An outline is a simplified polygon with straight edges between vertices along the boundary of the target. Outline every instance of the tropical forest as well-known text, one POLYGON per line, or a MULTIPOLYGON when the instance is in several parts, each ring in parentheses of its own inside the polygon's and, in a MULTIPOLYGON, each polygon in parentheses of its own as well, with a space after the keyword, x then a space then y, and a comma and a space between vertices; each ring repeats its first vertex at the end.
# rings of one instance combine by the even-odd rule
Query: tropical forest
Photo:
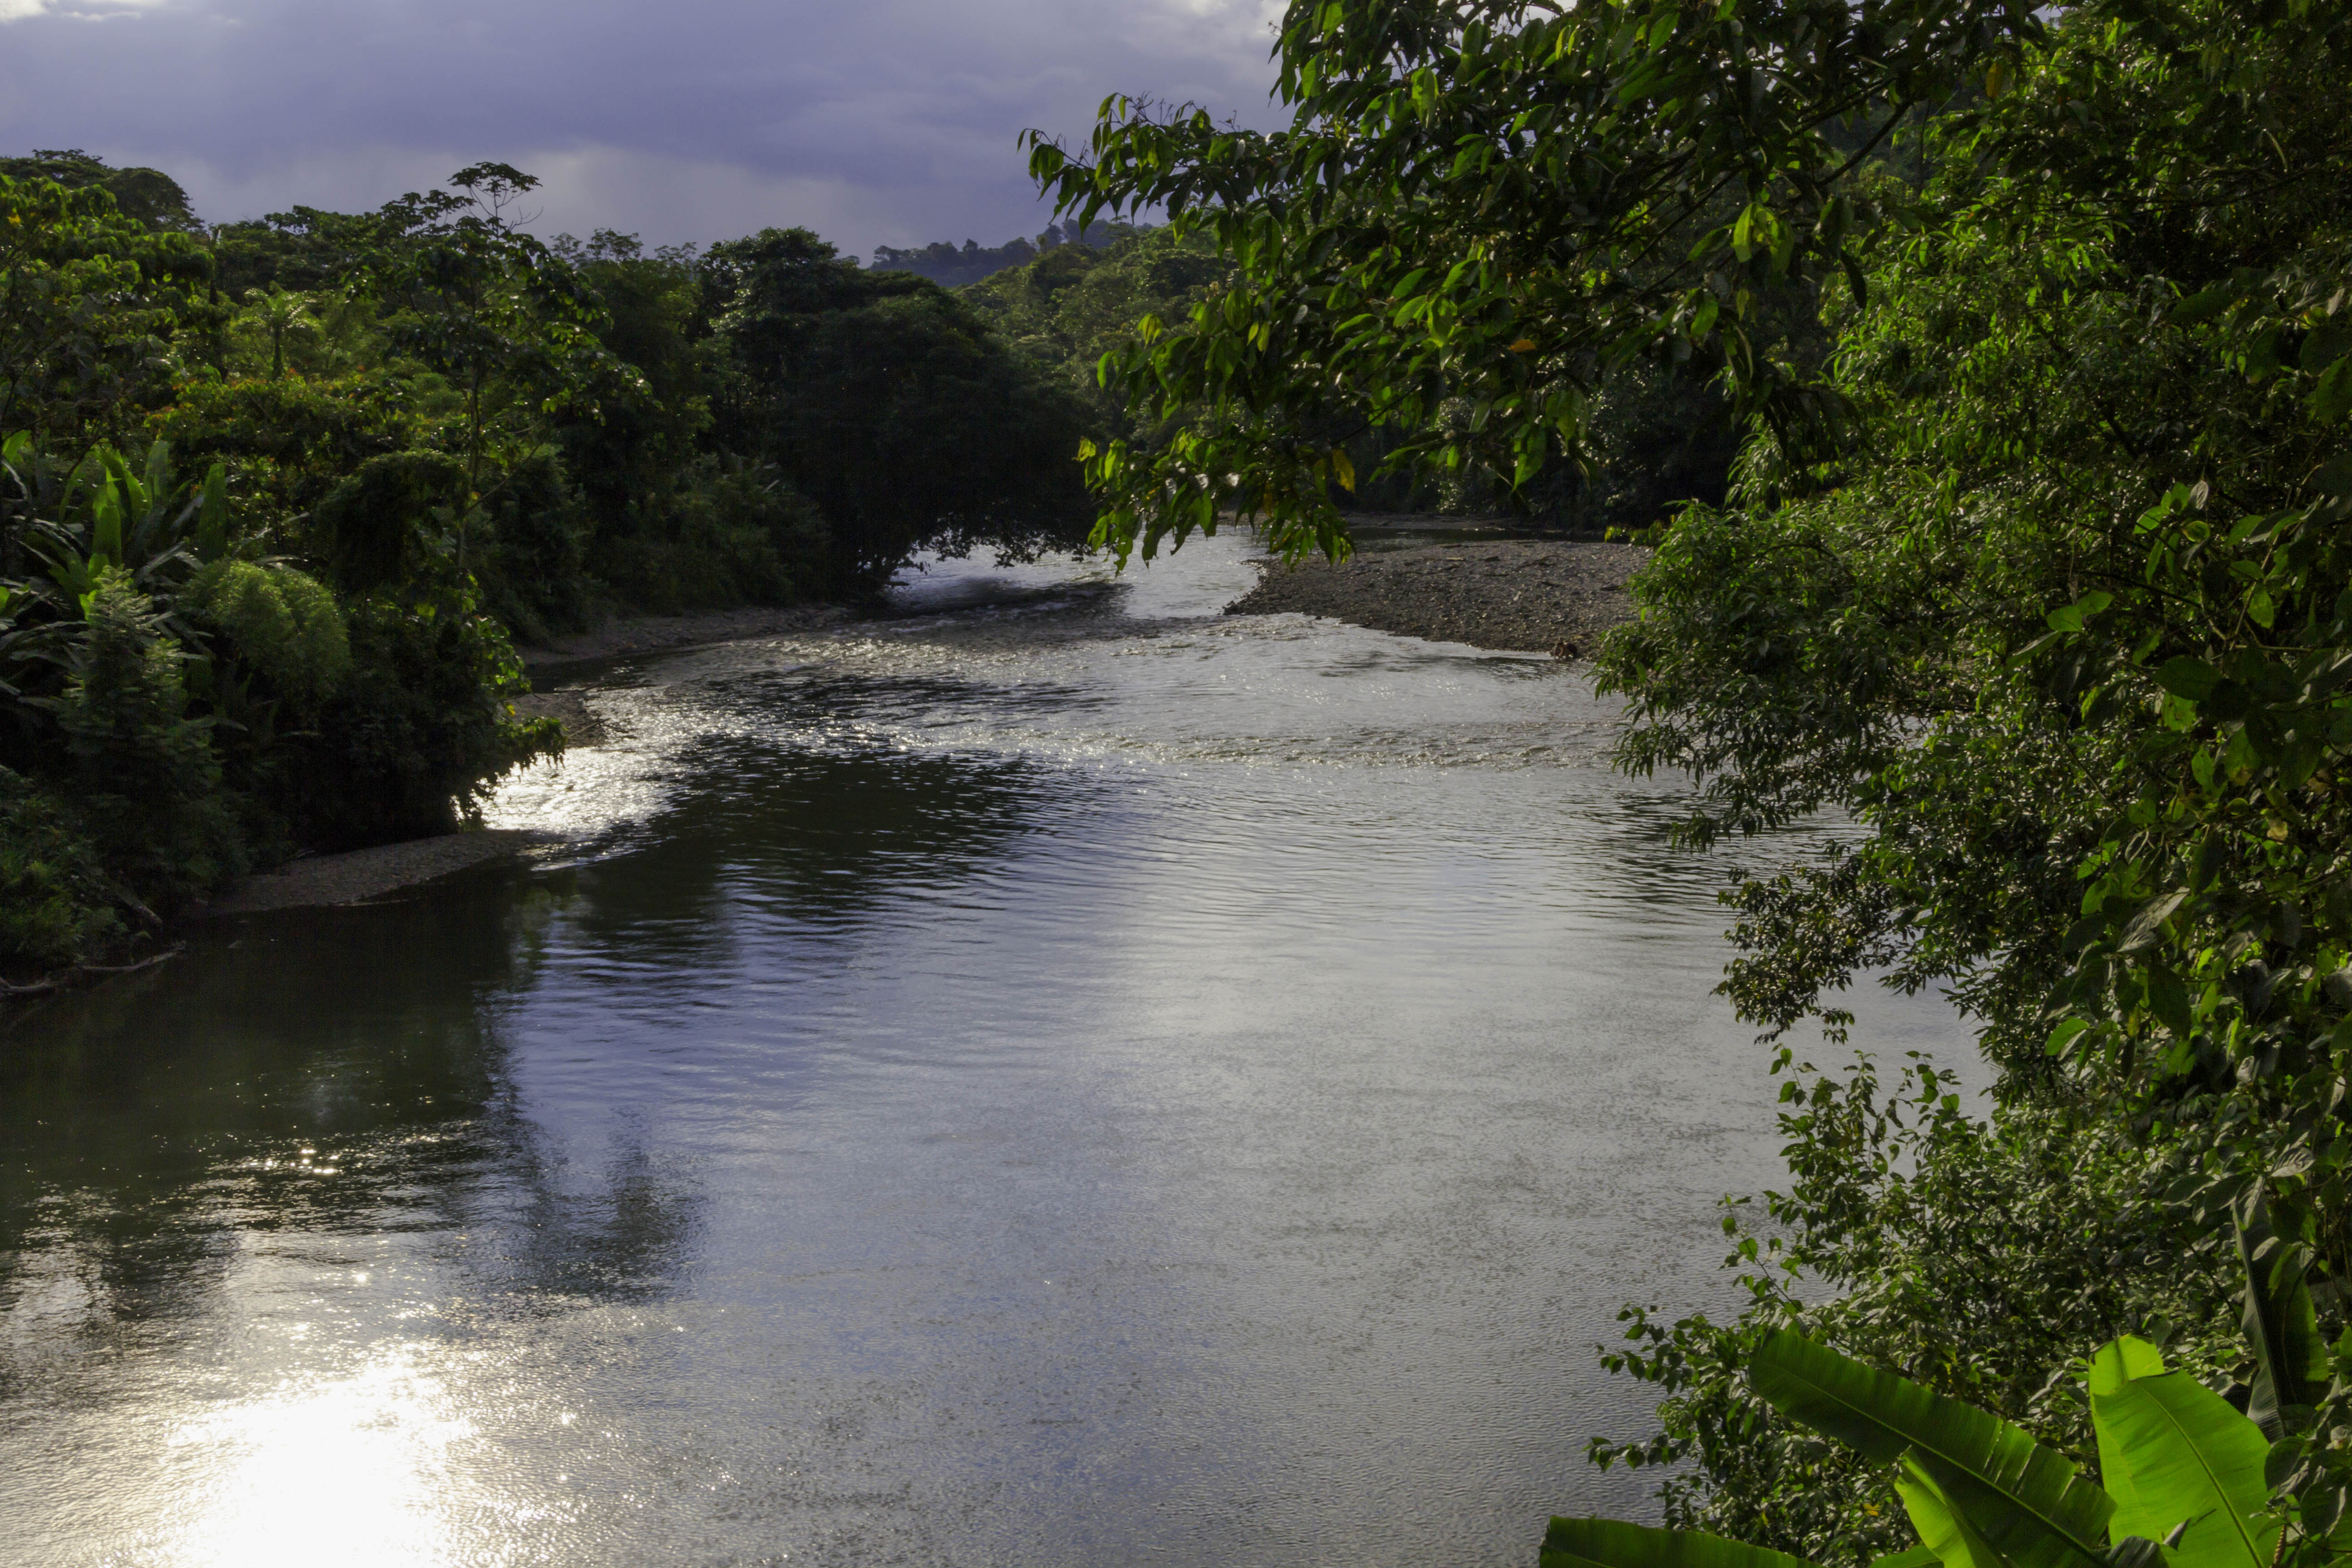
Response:
MULTIPOLYGON (((466 1324, 527 1370, 607 1425, 511 1517, 598 1520, 611 1535, 510 1535, 562 1561, 841 1561, 1540 1562, 1544 1568, 2321 1568, 2352 1546, 2352 5, 2293 0, 1292 0, 1273 37, 1274 119, 1114 94, 1086 133, 1026 132, 1043 233, 849 256, 803 226, 694 245, 538 232, 534 174, 486 162, 370 209, 199 217, 172 172, 47 149, 0 164, 0 980, 50 1014, 22 1137, 129 1072, 161 1106, 188 1081, 106 1054, 191 998, 221 1081, 240 1108, 209 1131, 145 1110, 192 1173, 153 1234, 178 1236, 236 1157, 411 1171, 408 1139, 454 1139, 410 1180, 486 1303, 466 1324), (491 826, 541 830, 540 861, 299 931, 205 920, 212 902, 290 866, 491 826), (546 649, 604 626, 749 606, 823 608, 828 629, 577 677, 599 730, 533 708, 546 649), (1412 603, 1476 591, 1535 632, 1410 636, 1412 603), (375 1020, 279 1046, 257 1002, 313 952, 302 1010, 375 1020)), ((147 1199, 110 1174, 87 1221, 43 1218, 56 1279, 108 1279, 147 1199)), ((435 1374, 494 1447, 530 1400, 452 1360, 435 1374)), ((362 1205, 338 1236, 405 1235, 362 1205)))

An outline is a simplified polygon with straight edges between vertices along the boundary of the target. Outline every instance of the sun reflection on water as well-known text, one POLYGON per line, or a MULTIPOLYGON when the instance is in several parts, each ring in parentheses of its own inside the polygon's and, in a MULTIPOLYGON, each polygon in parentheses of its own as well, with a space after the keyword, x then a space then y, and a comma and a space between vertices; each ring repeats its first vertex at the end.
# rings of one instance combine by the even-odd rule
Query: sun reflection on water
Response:
POLYGON ((188 1420, 172 1434, 171 1446, 205 1478, 186 1500, 187 1516, 164 1557, 173 1564, 236 1564, 240 1568, 271 1568, 333 1562, 355 1568, 446 1563, 468 1556, 457 1541, 457 1500, 467 1490, 457 1451, 476 1432, 439 1380, 420 1369, 424 1346, 391 1347, 357 1374, 328 1381, 285 1382, 268 1394, 188 1420))

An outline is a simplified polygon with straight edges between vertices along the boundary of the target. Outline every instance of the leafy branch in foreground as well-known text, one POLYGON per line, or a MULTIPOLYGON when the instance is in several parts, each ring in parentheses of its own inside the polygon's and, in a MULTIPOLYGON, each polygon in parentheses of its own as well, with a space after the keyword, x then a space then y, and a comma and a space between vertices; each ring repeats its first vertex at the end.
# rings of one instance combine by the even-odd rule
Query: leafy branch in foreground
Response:
POLYGON ((1183 322, 1148 322, 1140 342, 1106 358, 1101 374, 1134 405, 1185 422, 1160 445, 1113 441, 1087 458, 1104 510, 1097 538, 1122 553, 1213 528, 1225 511, 1264 521, 1286 554, 1347 548, 1330 488, 1352 486, 1328 432, 1394 431, 1382 470, 1485 468, 1510 490, 1585 454, 1591 402, 1608 374, 1651 356, 1720 369, 1737 405, 1796 447, 1838 422, 1818 377, 1776 353, 1775 303, 1860 270, 1854 244, 1875 215, 1846 176, 1908 121, 2042 34, 2032 6, 1986 0, 1897 0, 1857 7, 1837 0, 1699 5, 1671 0, 1569 5, 1302 0, 1287 12, 1276 57, 1291 125, 1270 134, 1215 123, 1205 111, 1111 98, 1084 153, 1030 132, 1033 172, 1066 212, 1166 210, 1179 234, 1210 233, 1240 272, 1183 322))

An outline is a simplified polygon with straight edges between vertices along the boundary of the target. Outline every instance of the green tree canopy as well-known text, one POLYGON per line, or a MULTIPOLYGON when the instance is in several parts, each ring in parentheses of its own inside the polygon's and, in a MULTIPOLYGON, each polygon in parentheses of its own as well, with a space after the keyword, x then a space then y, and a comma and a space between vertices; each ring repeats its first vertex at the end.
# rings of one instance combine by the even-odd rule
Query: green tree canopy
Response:
POLYGON ((1087 505, 1075 460, 1083 419, 1075 395, 1005 348, 970 309, 934 284, 908 273, 865 271, 807 229, 772 230, 711 247, 701 261, 705 311, 725 358, 716 430, 722 444, 769 459, 815 501, 858 571, 886 570, 922 544, 957 551, 985 542, 1014 555, 1084 538, 1087 505))

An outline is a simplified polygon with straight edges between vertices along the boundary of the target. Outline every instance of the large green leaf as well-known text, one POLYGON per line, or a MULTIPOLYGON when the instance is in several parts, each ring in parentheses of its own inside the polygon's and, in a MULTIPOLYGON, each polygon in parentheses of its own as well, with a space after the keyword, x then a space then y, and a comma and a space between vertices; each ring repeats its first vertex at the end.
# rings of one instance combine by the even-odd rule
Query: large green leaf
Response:
POLYGON ((1975 1536, 2015 1568, 2086 1568, 2086 1562, 2104 1555, 2097 1550, 2086 1553, 2080 1543, 2054 1531, 2043 1517, 2020 1505, 2012 1497, 1960 1467, 1915 1447, 1906 1456, 1913 1468, 1933 1480, 1941 1495, 1975 1536))
POLYGON ((1867 1568, 1935 1568, 1941 1561, 1932 1548, 1923 1545, 1900 1552, 1875 1558, 1867 1568))
MULTIPOLYGON (((2093 1398, 2117 1391, 2133 1377, 2163 1374, 2165 1368, 2160 1352, 2147 1342, 2128 1334, 2113 1341, 2095 1353, 2090 1365, 2089 1386, 2093 1398)), ((2111 1540, 2118 1542, 2135 1535, 2160 1541, 2164 1531, 2147 1537, 2130 1482, 2130 1471, 2106 1427, 2095 1424, 2102 1481, 2116 1510, 2109 1523, 2111 1540)))
POLYGON ((1596 1518, 1553 1518, 1541 1547, 1540 1568, 1815 1568, 1804 1559, 1700 1532, 1661 1530, 1596 1518))
POLYGON ((2313 1405, 2329 1374, 2330 1359, 2305 1280, 2311 1258, 2309 1248, 2274 1230, 2264 1193, 2257 1184, 2233 1208, 2236 1237, 2246 1278, 2242 1322, 2257 1360, 2248 1414, 2263 1432, 2274 1441, 2284 1435, 2284 1411, 2313 1405))
POLYGON ((1996 1531, 2004 1553, 2022 1564, 2099 1557, 2112 1501, 2068 1460, 2005 1420, 1897 1376, 1865 1365, 1784 1329, 1769 1337, 1749 1363, 1748 1375, 1758 1393, 1784 1414, 1882 1462, 1899 1460, 1915 1448, 1929 1478, 1948 1496, 1957 1476, 1982 1489, 1982 1500, 2001 1517, 1985 1517, 1974 1494, 1952 1499, 1980 1534, 1996 1531))
POLYGON ((2116 1377, 2095 1360, 2091 1406, 2107 1486, 2119 1505, 2110 1526, 2118 1541, 2131 1535, 2163 1541, 2185 1522, 2188 1527, 2169 1551, 2173 1568, 2269 1568, 2278 1534, 2277 1525, 2263 1518, 2267 1493, 2263 1472, 2270 1445, 2256 1424, 2182 1371, 2116 1377))
POLYGON ((1926 1548, 1947 1568, 2016 1568, 2000 1552, 1982 1536, 1935 1475, 1930 1472, 1916 1449, 1902 1455, 1894 1486, 1926 1548))

